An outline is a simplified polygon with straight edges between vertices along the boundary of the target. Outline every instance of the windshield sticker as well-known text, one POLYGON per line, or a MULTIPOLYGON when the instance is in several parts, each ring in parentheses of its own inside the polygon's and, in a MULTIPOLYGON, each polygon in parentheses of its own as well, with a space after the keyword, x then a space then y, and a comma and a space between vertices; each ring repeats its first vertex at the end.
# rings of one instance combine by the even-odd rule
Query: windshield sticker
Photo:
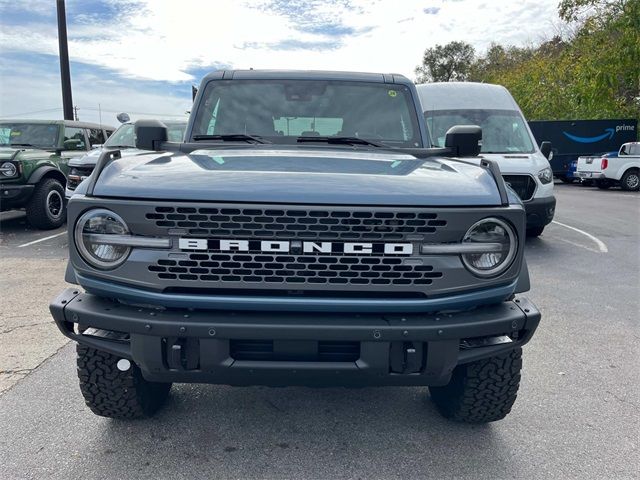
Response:
POLYGON ((225 162, 223 158, 224 157, 218 156, 213 156, 212 159, 217 163, 220 165, 223 165, 225 162))
POLYGON ((13 137, 20 136, 22 132, 20 131, 13 130, 12 132, 11 130, 10 136, 13 137))
POLYGON ((395 168, 400 165, 401 165, 402 162, 400 161, 395 161, 391 164, 391 168, 395 168))
POLYGON ((397 91, 393 90, 388 90, 388 95, 393 98, 397 96, 397 91))

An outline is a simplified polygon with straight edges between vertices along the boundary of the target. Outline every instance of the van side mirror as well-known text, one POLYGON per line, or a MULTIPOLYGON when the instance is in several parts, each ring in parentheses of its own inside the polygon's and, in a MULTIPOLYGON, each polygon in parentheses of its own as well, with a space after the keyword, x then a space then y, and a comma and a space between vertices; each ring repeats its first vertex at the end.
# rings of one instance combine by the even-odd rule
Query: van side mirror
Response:
POLYGON ((551 142, 547 141, 543 141, 540 145, 540 150, 543 156, 549 160, 550 160, 551 150, 552 152, 552 146, 551 142))
POLYGON ((143 150, 160 151, 162 143, 167 142, 168 138, 168 130, 165 124, 157 120, 139 120, 134 123, 135 141, 136 148, 143 150))
POLYGON ((446 132, 445 141, 445 147, 450 149, 453 156, 460 157, 474 157, 479 155, 481 149, 482 131, 481 127, 474 125, 455 125, 446 132))

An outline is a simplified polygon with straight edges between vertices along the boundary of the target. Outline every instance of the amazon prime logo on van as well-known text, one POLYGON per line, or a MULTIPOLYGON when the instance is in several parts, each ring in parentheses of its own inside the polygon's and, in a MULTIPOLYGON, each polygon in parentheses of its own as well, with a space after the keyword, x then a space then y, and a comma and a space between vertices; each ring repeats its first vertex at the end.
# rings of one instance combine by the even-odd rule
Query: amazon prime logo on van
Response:
POLYGON ((409 243, 327 242, 292 241, 266 240, 267 241, 253 240, 215 239, 179 238, 179 249, 197 251, 209 250, 219 252, 249 252, 272 253, 318 254, 387 255, 413 255, 413 244, 409 243))

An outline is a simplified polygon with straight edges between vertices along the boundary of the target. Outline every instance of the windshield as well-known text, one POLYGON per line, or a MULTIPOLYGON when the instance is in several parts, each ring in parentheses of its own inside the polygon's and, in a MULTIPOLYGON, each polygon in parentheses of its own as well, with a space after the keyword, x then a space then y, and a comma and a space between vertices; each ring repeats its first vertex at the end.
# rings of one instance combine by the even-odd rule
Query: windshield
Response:
MULTIPOLYGON (((127 123, 120 126, 109 138, 105 143, 105 147, 124 147, 135 148, 135 143, 134 124, 130 123, 127 123)), ((174 123, 164 122, 168 130, 168 142, 182 142, 184 137, 184 133, 186 129, 186 122, 174 123)))
POLYGON ((258 136, 274 143, 295 143, 299 137, 357 137, 397 147, 415 147, 421 145, 415 110, 409 89, 405 86, 347 81, 283 80, 235 80, 231 81, 211 81, 206 87, 202 101, 196 115, 192 136, 244 134, 258 136))
POLYGON ((425 112, 426 125, 436 146, 443 147, 445 142, 445 136, 448 129, 455 125, 479 125, 482 129, 482 144, 481 153, 531 153, 535 150, 532 141, 521 114, 517 111, 507 110, 470 110, 438 110, 425 112))
POLYGON ((58 144, 59 134, 59 124, 17 123, 10 123, 2 122, 0 125, 0 145, 5 146, 9 145, 24 146, 32 146, 42 148, 56 148, 58 144))

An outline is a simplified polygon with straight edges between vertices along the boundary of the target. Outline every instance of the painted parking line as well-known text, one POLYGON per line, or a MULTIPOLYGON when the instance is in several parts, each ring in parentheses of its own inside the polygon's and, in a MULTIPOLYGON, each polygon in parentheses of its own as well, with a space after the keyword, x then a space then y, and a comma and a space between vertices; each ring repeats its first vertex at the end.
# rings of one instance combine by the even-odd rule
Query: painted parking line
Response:
POLYGON ((608 248, 606 244, 602 241, 593 235, 589 233, 575 227, 553 220, 552 223, 566 228, 572 230, 585 236, 595 242, 598 247, 599 253, 608 253, 608 248))
POLYGON ((65 231, 49 236, 32 241, 24 244, 18 245, 17 249, 18 248, 21 248, 29 246, 48 240, 58 237, 67 233, 66 230, 65 231))

